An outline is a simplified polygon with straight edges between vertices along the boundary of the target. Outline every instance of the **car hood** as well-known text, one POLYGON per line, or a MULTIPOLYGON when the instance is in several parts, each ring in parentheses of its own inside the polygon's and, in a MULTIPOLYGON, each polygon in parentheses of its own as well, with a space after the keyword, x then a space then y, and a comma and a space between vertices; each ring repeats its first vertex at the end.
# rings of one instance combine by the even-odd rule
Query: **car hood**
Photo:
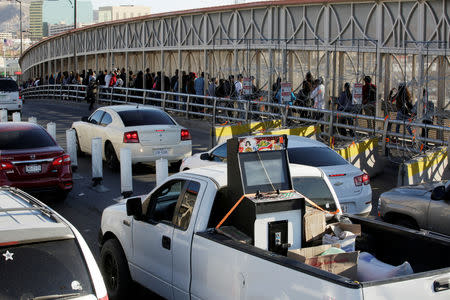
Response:
POLYGON ((444 184, 444 182, 432 182, 430 183, 424 183, 416 185, 408 186, 404 186, 392 189, 391 192, 395 192, 401 194, 407 195, 422 196, 431 191, 437 186, 444 184))

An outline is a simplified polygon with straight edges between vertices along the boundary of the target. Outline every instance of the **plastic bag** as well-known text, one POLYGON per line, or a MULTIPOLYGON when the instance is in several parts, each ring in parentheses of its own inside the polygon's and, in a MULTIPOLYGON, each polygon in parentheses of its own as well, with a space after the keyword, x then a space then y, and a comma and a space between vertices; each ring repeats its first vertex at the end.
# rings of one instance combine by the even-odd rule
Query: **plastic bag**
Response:
POLYGON ((414 273, 412 268, 410 264, 406 261, 402 264, 398 266, 394 266, 389 264, 384 263, 377 259, 371 254, 366 252, 361 252, 358 260, 357 269, 357 275, 358 281, 363 282, 369 281, 382 280, 394 277, 409 275, 414 273))

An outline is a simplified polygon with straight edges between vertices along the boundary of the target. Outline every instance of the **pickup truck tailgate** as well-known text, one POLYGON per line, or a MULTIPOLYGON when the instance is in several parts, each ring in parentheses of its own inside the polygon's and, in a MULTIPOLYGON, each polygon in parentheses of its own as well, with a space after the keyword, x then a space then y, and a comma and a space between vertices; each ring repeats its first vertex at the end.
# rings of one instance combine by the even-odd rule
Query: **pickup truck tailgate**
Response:
POLYGON ((363 283, 363 290, 364 300, 396 299, 417 299, 444 300, 450 299, 450 291, 449 287, 450 275, 450 271, 447 267, 447 272, 443 272, 439 275, 431 275, 426 277, 420 276, 421 273, 405 277, 401 277, 396 281, 391 279, 387 281, 371 282, 363 283))

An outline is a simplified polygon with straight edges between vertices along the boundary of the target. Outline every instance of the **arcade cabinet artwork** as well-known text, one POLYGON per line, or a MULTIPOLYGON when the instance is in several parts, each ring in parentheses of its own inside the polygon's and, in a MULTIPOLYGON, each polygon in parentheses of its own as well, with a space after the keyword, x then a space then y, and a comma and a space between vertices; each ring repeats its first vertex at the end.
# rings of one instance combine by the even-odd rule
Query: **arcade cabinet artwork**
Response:
POLYGON ((262 136, 236 137, 227 141, 227 160, 228 196, 224 208, 225 216, 216 228, 218 231, 230 233, 230 228, 241 235, 248 236, 248 241, 258 248, 275 252, 285 256, 289 248, 296 249, 301 248, 303 237, 302 222, 305 209, 304 197, 293 189, 289 168, 287 150, 287 136, 282 136, 262 136))

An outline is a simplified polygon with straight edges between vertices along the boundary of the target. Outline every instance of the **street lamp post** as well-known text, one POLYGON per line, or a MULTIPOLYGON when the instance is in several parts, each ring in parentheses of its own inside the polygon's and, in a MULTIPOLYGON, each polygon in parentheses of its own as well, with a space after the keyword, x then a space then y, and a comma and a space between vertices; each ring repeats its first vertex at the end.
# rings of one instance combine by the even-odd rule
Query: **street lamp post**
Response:
POLYGON ((23 45, 22 28, 22 0, 14 0, 20 4, 20 15, 19 19, 20 25, 20 56, 22 56, 23 49, 23 45))
MULTIPOLYGON (((73 40, 74 44, 73 48, 74 56, 74 63, 75 73, 77 73, 78 72, 77 67, 77 63, 76 46, 76 33, 75 30, 73 36, 74 42, 73 40)), ((76 25, 77 19, 77 0, 73 0, 74 2, 74 31, 77 27, 76 25)), ((70 3, 70 0, 69 1, 70 3)))

